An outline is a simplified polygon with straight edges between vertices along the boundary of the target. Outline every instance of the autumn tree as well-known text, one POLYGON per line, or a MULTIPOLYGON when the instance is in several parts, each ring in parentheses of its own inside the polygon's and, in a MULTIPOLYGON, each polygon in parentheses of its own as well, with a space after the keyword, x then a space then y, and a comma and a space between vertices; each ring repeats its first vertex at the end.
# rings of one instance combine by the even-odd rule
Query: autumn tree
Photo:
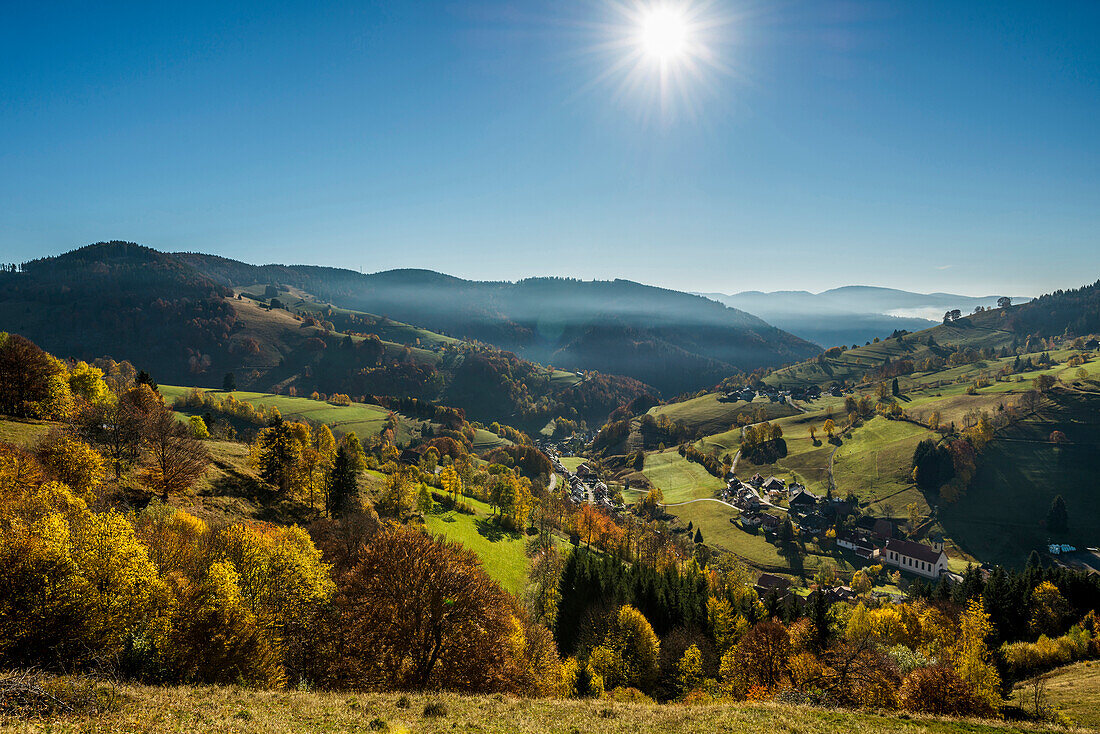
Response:
POLYGON ((199 416, 191 416, 188 421, 188 427, 191 437, 197 440, 204 440, 210 438, 210 432, 203 418, 199 416))
POLYGON ((954 653, 955 669, 961 679, 967 683, 978 700, 987 702, 990 707, 997 708, 999 704, 1000 677, 992 660, 992 655, 986 641, 994 631, 989 616, 980 600, 971 600, 959 618, 959 634, 954 653))
POLYGON ((446 494, 450 495, 451 499, 453 505, 457 506, 458 499, 462 492, 462 480, 455 468, 452 466, 446 466, 440 471, 439 476, 440 483, 442 488, 446 494))
POLYGON ((38 447, 37 454, 43 466, 56 478, 67 485, 77 494, 85 498, 90 498, 90 493, 102 483, 105 464, 102 456, 92 447, 66 432, 52 431, 38 447))
POLYGON ((659 670, 660 642, 646 617, 632 605, 624 605, 613 613, 607 634, 602 643, 590 653, 589 664, 595 674, 599 676, 605 688, 609 690, 616 687, 633 687, 648 691, 656 681, 659 670))
POLYGON ((204 475, 210 462, 209 454, 202 442, 193 438, 187 428, 176 419, 175 414, 162 405, 143 421, 143 442, 148 451, 146 464, 141 473, 142 482, 153 492, 158 492, 165 501, 171 492, 182 492, 188 489, 204 475))
POLYGON ((677 684, 682 696, 701 687, 704 679, 704 674, 701 649, 693 643, 684 653, 677 664, 677 684))
POLYGON ((51 378, 57 377, 63 368, 60 363, 29 340, 19 335, 0 332, 0 413, 21 417, 31 417, 40 415, 40 405, 48 400, 55 386, 51 378))
POLYGON ((415 474, 415 470, 409 467, 402 467, 386 476, 384 489, 376 504, 377 511, 383 515, 400 518, 411 512, 415 504, 415 494, 418 483, 415 474))
POLYGON ((335 604, 340 617, 337 641, 342 654, 334 663, 334 677, 343 685, 354 687, 401 689, 445 688, 462 692, 501 688, 513 672, 512 639, 518 628, 510 596, 485 574, 476 555, 458 544, 410 528, 398 527, 382 531, 361 547, 356 565, 341 577, 335 604))
POLYGON ((791 652, 791 642, 787 630, 777 622, 765 619, 752 627, 722 659, 720 673, 726 685, 734 690, 746 691, 750 685, 760 685, 772 690, 781 683, 787 674, 791 652))
POLYGON ((121 478, 122 470, 137 461, 140 455, 142 443, 142 433, 147 407, 151 409, 157 403, 148 387, 126 391, 116 399, 88 405, 80 412, 76 424, 82 436, 94 443, 106 457, 117 480, 121 478), (148 391, 148 396, 142 394, 142 390, 148 391))

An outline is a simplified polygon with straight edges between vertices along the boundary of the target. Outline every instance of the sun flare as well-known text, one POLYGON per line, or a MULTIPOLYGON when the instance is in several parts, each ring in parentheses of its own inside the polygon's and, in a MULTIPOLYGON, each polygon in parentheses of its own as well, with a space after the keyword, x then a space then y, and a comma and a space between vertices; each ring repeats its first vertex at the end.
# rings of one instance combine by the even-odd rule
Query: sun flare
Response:
POLYGON ((599 0, 608 10, 607 20, 593 27, 600 35, 589 49, 603 65, 590 86, 610 88, 613 101, 628 102, 646 118, 665 125, 679 118, 699 119, 705 104, 717 98, 722 78, 732 74, 728 59, 739 16, 732 15, 722 0, 599 0))
POLYGON ((688 22, 683 11, 668 7, 659 7, 648 11, 641 19, 639 33, 639 42, 646 56, 660 62, 668 62, 683 57, 687 52, 691 40, 688 22))

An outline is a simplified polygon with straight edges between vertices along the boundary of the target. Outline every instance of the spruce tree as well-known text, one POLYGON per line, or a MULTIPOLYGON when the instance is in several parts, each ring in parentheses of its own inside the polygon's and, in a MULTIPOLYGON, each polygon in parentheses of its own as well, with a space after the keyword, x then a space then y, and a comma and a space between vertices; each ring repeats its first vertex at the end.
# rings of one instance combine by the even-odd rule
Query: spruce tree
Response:
POLYGON ((1047 515, 1047 527, 1052 533, 1063 534, 1068 531, 1068 514, 1065 501, 1062 495, 1058 494, 1053 500, 1047 515))
POLYGON ((295 475, 298 470, 301 448, 294 439, 289 427, 280 417, 276 417, 261 435, 258 461, 260 477, 266 482, 279 488, 281 492, 286 492, 294 483, 295 475))
POLYGON ((357 509, 358 501, 358 471, 355 459, 350 449, 346 446, 341 445, 338 449, 327 481, 327 509, 330 517, 337 518, 350 513, 357 509))

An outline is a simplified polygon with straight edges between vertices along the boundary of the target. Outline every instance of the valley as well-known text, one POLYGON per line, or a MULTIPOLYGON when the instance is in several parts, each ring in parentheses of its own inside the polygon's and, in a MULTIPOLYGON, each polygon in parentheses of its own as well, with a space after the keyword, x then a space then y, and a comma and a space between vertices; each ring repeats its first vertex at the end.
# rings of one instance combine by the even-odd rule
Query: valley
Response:
MULTIPOLYGON (((1006 684, 971 684, 970 702, 946 713, 986 716, 1011 709, 1011 685, 1039 669, 1093 658, 1090 608, 1100 595, 1089 554, 1100 529, 1091 476, 1100 393, 1095 286, 956 318, 920 331, 897 330, 858 347, 829 349, 801 361, 737 369, 710 356, 714 382, 672 397, 630 375, 539 364, 477 337, 459 337, 355 307, 362 284, 348 274, 279 269, 290 282, 245 282, 258 270, 112 243, 10 274, 0 314, 50 343, 64 361, 11 333, 0 338, 0 445, 1 515, 12 528, 29 527, 66 506, 75 549, 87 523, 116 522, 142 550, 132 558, 177 601, 144 600, 157 623, 129 622, 161 647, 143 654, 164 673, 125 668, 132 682, 224 682, 199 650, 172 636, 194 604, 211 604, 250 641, 224 643, 258 689, 320 679, 324 686, 426 691, 412 667, 393 668, 381 682, 364 672, 386 664, 373 647, 338 650, 337 640, 389 603, 411 624, 428 623, 419 611, 459 604, 492 639, 468 654, 486 656, 462 674, 466 644, 450 636, 443 649, 453 662, 433 673, 431 688, 539 696, 539 702, 597 697, 615 718, 659 718, 660 702, 697 702, 725 720, 759 715, 802 684, 794 660, 813 666, 852 653, 884 678, 872 692, 824 667, 811 679, 832 687, 839 707, 945 713, 937 704, 916 701, 896 656, 945 654, 962 671, 962 648, 944 654, 935 610, 944 608, 951 631, 979 613, 996 620, 998 641, 982 642, 984 671, 1003 666, 1006 684), (91 273, 79 294, 97 312, 117 315, 81 333, 57 331, 32 307, 73 273, 91 273), (803 652, 786 652, 783 687, 759 693, 735 668, 762 634, 777 634, 803 652), (1066 611, 1041 625, 1059 640, 1056 657, 1012 609, 1045 610, 1041 594, 1059 594, 1066 611), (870 628, 867 646, 851 647, 863 615, 908 615, 924 632, 870 628), (639 668, 614 662, 635 651, 616 625, 633 625, 654 652, 639 668), (227 561, 230 593, 216 602, 206 594, 227 561), (317 294, 350 279, 340 306, 317 294), (1026 597, 989 597, 1001 579, 1026 597), (815 648, 795 636, 813 628, 826 639, 815 648), (302 627, 285 616, 294 604, 304 609, 302 627), (592 492, 570 488, 575 471, 592 492), (104 302, 94 293, 105 284, 115 289, 104 302), (232 610, 247 598, 251 616, 232 610)), ((392 713, 375 717, 389 729, 432 730, 435 719, 392 713)), ((174 688, 140 726, 153 732, 190 689, 174 688)), ((27 555, 36 531, 14 535, 0 551, 27 555)), ((113 626, 102 646, 134 656, 113 626)), ((474 700, 444 695, 457 712, 474 700)), ((679 353, 627 329, 665 354, 679 353)), ((69 682, 43 678, 70 697, 69 682)), ((9 647, 35 659, 37 647, 9 647)), ((1089 712, 1066 698, 1066 710, 1089 712)), ((65 321, 62 305, 49 318, 65 321)))

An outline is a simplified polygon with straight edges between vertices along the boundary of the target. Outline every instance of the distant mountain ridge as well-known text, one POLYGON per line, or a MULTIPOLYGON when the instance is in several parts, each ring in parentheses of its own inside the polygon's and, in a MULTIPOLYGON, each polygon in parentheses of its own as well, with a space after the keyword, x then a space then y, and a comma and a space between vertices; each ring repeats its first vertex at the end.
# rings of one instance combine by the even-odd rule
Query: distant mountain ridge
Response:
POLYGON ((583 281, 560 278, 534 278, 511 282, 470 281, 426 270, 393 270, 370 274, 317 266, 251 265, 216 256, 182 252, 175 256, 222 285, 239 288, 263 282, 294 286, 339 306, 383 315, 454 336, 487 342, 531 360, 567 369, 585 369, 634 377, 668 395, 710 387, 733 373, 798 361, 820 352, 817 346, 774 327, 758 317, 699 296, 623 280, 583 281))
MULTIPOLYGON (((935 325, 946 311, 958 309, 967 314, 979 306, 987 308, 995 307, 1000 296, 992 295, 978 297, 939 292, 927 294, 875 286, 844 286, 816 293, 805 291, 745 291, 732 294, 710 293, 699 294, 729 306, 750 312, 776 326, 824 347, 864 343, 876 337, 885 337, 897 330, 917 331, 935 325)), ((1013 303, 1027 302, 1027 297, 1013 297, 1013 303)))

